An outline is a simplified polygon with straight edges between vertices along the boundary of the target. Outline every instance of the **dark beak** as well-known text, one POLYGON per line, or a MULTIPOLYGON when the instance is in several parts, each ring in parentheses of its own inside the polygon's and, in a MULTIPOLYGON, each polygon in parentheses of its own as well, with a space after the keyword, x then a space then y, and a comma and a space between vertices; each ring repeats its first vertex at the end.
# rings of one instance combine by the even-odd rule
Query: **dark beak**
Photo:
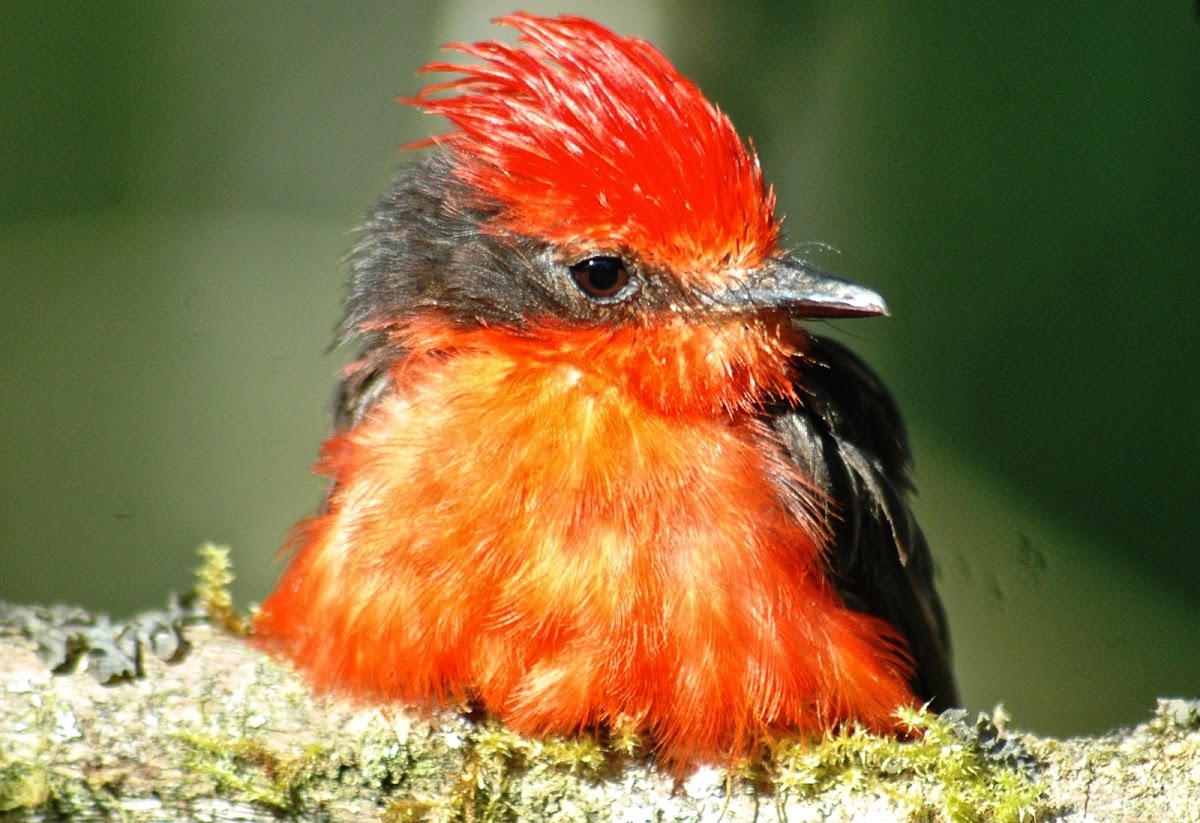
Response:
POLYGON ((743 312, 777 311, 798 318, 868 317, 888 314, 886 303, 879 294, 861 285, 827 273, 799 261, 783 258, 770 261, 760 269, 749 274, 741 284, 715 296, 717 304, 743 312))

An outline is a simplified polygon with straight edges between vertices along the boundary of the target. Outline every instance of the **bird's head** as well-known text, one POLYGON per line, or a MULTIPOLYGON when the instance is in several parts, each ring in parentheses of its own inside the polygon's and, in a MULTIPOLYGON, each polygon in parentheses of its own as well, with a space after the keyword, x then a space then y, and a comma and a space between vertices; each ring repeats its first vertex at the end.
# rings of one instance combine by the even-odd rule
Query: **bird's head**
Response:
POLYGON ((421 71, 458 74, 401 101, 449 120, 451 131, 415 145, 432 145, 432 154, 406 171, 372 212, 356 252, 344 333, 386 335, 406 349, 446 349, 503 342, 531 356, 572 361, 630 386, 652 404, 683 409, 744 407, 766 395, 791 393, 790 361, 804 339, 791 322, 801 318, 870 316, 887 312, 881 297, 870 290, 812 268, 783 250, 773 190, 764 182, 758 158, 741 140, 728 118, 646 41, 617 35, 588 19, 515 13, 496 20, 519 31, 518 46, 487 42, 449 47, 479 61, 471 64, 431 63, 421 71))

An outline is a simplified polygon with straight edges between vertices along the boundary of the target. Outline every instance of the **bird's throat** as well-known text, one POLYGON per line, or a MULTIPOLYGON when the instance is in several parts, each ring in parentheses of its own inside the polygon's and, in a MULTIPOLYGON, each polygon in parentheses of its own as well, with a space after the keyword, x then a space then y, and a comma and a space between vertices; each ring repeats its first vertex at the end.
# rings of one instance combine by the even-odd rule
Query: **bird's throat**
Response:
POLYGON ((794 363, 808 338, 785 318, 703 318, 674 316, 652 322, 582 327, 545 325, 520 331, 484 327, 465 330, 417 320, 391 332, 393 343, 409 355, 397 368, 396 379, 401 386, 409 381, 408 375, 433 356, 439 365, 447 357, 479 357, 498 369, 511 371, 514 381, 547 386, 561 399, 559 382, 576 400, 586 403, 598 395, 616 394, 655 413, 708 416, 728 419, 738 414, 757 411, 766 400, 796 400, 794 363))

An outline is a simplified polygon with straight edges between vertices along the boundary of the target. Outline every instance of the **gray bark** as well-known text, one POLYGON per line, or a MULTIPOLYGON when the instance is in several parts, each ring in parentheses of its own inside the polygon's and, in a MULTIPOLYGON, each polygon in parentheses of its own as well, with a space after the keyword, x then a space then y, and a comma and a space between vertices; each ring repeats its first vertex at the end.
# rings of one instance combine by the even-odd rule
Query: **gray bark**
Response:
POLYGON ((519 738, 493 723, 475 723, 450 712, 427 718, 313 695, 292 671, 250 647, 244 640, 176 610, 175 619, 93 629, 101 638, 62 630, 62 618, 13 619, 11 608, 0 632, 0 820, 274 820, 282 818, 333 820, 718 820, 736 821, 965 820, 1200 821, 1200 702, 1163 701, 1147 724, 1100 737, 1057 740, 1004 731, 988 718, 970 720, 961 714, 932 721, 923 738, 907 743, 853 734, 806 746, 781 747, 772 760, 730 776, 719 768, 702 768, 682 781, 657 771, 647 758, 621 756, 589 739, 538 741, 519 738))

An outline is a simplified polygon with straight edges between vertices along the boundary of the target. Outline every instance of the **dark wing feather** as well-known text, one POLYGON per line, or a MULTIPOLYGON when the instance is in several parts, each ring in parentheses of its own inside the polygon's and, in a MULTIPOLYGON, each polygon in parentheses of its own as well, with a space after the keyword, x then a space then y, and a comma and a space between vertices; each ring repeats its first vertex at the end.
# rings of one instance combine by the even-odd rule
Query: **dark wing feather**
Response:
POLYGON ((933 583, 933 563, 928 547, 906 499, 911 490, 911 457, 905 427, 893 399, 874 372, 853 352, 833 340, 815 337, 801 364, 801 405, 771 409, 770 423, 785 444, 793 459, 827 496, 831 510, 825 513, 834 527, 834 540, 830 557, 832 580, 848 607, 880 617, 897 628, 906 639, 917 667, 912 684, 917 695, 938 711, 958 704, 959 699, 951 667, 946 615, 933 583))
POLYGON ((347 366, 340 375, 331 400, 332 428, 335 432, 355 425, 363 419, 375 405, 393 387, 388 368, 403 354, 392 347, 388 346, 380 335, 370 335, 363 343, 356 359, 347 366))

